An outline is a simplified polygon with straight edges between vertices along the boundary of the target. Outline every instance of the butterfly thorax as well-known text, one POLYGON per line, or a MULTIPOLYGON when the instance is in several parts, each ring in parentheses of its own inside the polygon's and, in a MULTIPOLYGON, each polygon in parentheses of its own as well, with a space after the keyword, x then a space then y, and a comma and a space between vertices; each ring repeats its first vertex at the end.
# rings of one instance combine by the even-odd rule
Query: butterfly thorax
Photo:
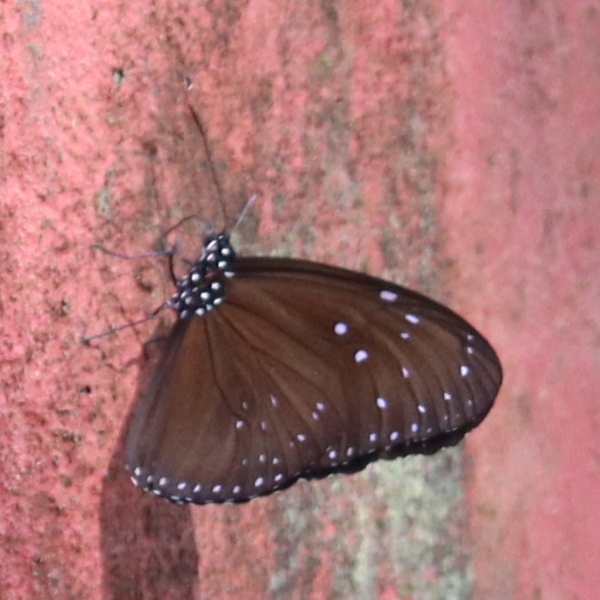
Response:
POLYGON ((195 315, 201 316, 224 303, 226 279, 234 276, 235 252, 226 234, 220 234, 209 236, 205 241, 202 255, 192 266, 187 274, 177 282, 177 290, 168 304, 172 308, 177 311, 180 319, 190 318, 195 315))

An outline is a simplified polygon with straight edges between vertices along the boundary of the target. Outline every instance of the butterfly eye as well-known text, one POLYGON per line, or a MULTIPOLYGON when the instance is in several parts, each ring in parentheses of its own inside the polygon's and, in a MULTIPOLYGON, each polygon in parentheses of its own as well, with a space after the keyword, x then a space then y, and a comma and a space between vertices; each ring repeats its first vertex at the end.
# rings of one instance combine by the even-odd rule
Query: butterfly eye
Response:
POLYGON ((165 343, 163 353, 134 416, 127 440, 127 465, 135 485, 174 502, 202 504, 245 501, 289 487, 300 478, 319 478, 335 473, 354 473, 377 459, 431 453, 456 443, 487 416, 501 384, 503 371, 491 345, 461 317, 436 302, 400 286, 356 272, 300 260, 237 256, 226 234, 220 234, 207 239, 201 257, 177 284, 177 291, 168 305, 178 313, 178 319, 165 343))

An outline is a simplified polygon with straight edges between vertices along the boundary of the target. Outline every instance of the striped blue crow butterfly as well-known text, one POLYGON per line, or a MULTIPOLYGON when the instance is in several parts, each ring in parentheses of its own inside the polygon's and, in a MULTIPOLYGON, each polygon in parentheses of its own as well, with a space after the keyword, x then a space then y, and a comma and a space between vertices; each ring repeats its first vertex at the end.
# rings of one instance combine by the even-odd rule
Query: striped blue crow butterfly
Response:
MULTIPOLYGON (((135 485, 174 502, 202 504, 246 501, 289 487, 299 479, 321 478, 331 474, 356 472, 377 459, 392 459, 412 454, 430 454, 457 443, 488 414, 501 384, 502 372, 497 355, 485 338, 455 312, 420 294, 390 282, 341 268, 298 259, 238 256, 226 232, 207 236, 200 257, 177 283, 174 296, 164 305, 176 311, 177 319, 164 344, 163 351, 133 417, 126 443, 126 466, 135 485)), ((193 114, 208 152, 208 146, 200 121, 193 114)))

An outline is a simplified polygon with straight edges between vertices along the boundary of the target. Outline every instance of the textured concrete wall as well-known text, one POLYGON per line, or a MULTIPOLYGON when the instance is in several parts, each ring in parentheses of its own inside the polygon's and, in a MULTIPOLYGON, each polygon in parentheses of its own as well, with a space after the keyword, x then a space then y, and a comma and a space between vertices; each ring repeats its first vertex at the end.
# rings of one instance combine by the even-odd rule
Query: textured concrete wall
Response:
MULTIPOLYGON (((600 262, 600 14, 597 2, 420 1, 416 2, 284 2, 265 0, 238 2, 55 2, 11 2, 3 8, 0 246, 0 598, 203 598, 554 599, 595 597, 600 586, 598 429, 600 262), (195 213, 216 228, 230 225, 253 192, 260 198, 237 232, 241 251, 298 255, 361 269, 404 282, 453 305, 491 338, 505 364, 506 382, 491 417, 468 438, 466 454, 455 449, 431 458, 377 464, 360 475, 295 486, 284 493, 242 506, 179 508, 138 493, 122 471, 121 440, 136 389, 142 343, 156 331, 154 323, 82 346, 79 336, 146 315, 172 292, 165 263, 155 259, 124 261, 91 251, 94 241, 129 254, 151 250, 161 234, 182 217, 195 213), (186 105, 195 106, 205 124, 226 202, 226 218, 221 214, 200 139, 186 105)), ((182 240, 191 257, 199 246, 190 234, 182 240)))

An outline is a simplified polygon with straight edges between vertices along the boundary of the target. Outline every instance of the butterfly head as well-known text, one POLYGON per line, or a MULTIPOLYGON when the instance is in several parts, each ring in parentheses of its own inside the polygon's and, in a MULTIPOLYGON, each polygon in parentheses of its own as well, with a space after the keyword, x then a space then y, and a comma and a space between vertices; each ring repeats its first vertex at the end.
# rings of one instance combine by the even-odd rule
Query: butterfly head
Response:
POLYGON ((177 311, 180 319, 190 318, 194 316, 202 316, 223 303, 225 296, 226 279, 234 276, 235 252, 226 234, 221 233, 212 235, 206 238, 201 256, 191 267, 187 274, 177 282, 177 290, 169 303, 169 307, 177 311))

